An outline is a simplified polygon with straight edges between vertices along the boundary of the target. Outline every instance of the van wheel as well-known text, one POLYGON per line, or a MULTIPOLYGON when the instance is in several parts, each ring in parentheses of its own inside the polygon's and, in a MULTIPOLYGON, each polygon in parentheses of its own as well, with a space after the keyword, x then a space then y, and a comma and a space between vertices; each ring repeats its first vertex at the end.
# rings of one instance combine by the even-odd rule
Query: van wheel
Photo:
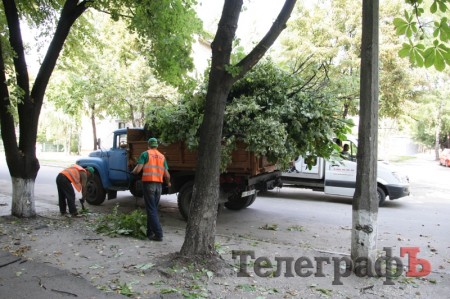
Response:
POLYGON ((377 193, 379 202, 379 207, 383 206, 385 204, 386 194, 384 190, 380 187, 378 185, 377 189, 377 193))
POLYGON ((240 210, 246 208, 252 204, 256 199, 257 194, 256 193, 245 197, 241 197, 241 192, 239 192, 229 197, 227 202, 223 205, 227 208, 231 210, 240 210))
POLYGON ((94 205, 101 205, 104 201, 106 197, 106 193, 103 187, 99 176, 97 172, 93 175, 89 176, 89 177, 86 184, 86 192, 87 190, 86 200, 89 204, 94 205))
POLYGON ((191 205, 193 191, 194 181, 189 181, 182 186, 178 194, 178 200, 177 198, 179 212, 183 217, 187 221, 189 217, 190 203, 191 205))

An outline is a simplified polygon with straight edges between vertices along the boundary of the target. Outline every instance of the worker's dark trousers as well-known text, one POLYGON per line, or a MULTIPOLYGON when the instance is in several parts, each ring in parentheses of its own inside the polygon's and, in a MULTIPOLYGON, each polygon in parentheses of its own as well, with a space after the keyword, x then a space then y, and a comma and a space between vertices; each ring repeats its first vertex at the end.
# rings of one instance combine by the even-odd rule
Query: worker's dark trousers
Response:
POLYGON ((72 185, 71 181, 64 175, 60 173, 57 177, 56 180, 57 187, 58 193, 59 208, 61 213, 67 213, 66 208, 68 205, 69 211, 69 213, 73 214, 77 213, 77 211, 75 203, 75 194, 72 185), (66 198, 67 200, 67 205, 66 202, 66 198))
POLYGON ((149 238, 153 236, 153 235, 157 238, 163 238, 163 234, 158 215, 158 206, 160 199, 162 188, 161 183, 153 182, 143 182, 143 187, 144 199, 147 215, 147 237, 149 238))

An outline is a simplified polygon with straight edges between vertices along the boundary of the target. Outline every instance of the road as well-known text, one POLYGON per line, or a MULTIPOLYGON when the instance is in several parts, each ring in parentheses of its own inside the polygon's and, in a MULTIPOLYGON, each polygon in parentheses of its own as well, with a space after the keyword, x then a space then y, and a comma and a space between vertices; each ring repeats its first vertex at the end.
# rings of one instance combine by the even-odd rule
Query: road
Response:
MULTIPOLYGON (((221 210, 218 220, 217 234, 234 234, 261 241, 267 241, 298 246, 311 246, 316 249, 342 253, 348 253, 350 249, 352 209, 351 198, 324 195, 322 192, 290 188, 283 188, 259 194, 255 203, 247 209, 240 211, 221 210), (301 227, 306 237, 292 240, 292 234, 287 233, 291 227, 301 227), (270 231, 261 229, 265 224, 278 226, 276 230, 270 231)), ((430 259, 446 274, 450 272, 440 265, 450 263, 450 226, 448 215, 450 215, 450 168, 442 167, 429 156, 422 156, 415 159, 393 165, 410 177, 412 196, 386 202, 386 206, 379 209, 378 220, 378 248, 391 247, 398 251, 401 246, 421 247, 421 256, 430 259)), ((38 175, 35 186, 36 206, 57 211, 57 193, 54 181, 62 166, 47 166, 42 162, 41 170, 38 175)), ((106 201, 102 206, 89 208, 95 211, 107 211, 119 203, 124 211, 144 206, 141 199, 136 199, 128 192, 119 192, 117 199, 106 201)), ((179 222, 183 221, 177 209, 176 195, 163 195, 160 208, 163 218, 179 222)), ((0 194, 11 195, 10 178, 4 160, 0 158, 0 194)), ((5 215, 6 208, 3 204, 0 209, 4 211, 0 215, 5 215)))
MULTIPOLYGON (((57 191, 55 183, 56 177, 59 172, 65 167, 56 165, 62 163, 48 162, 41 162, 41 167, 35 182, 35 192, 36 202, 38 202, 50 205, 57 205, 57 191)), ((10 196, 12 193, 11 178, 5 161, 4 156, 0 156, 0 194, 2 194, 10 196)), ((5 153, 1 153, 2 155, 5 153)))

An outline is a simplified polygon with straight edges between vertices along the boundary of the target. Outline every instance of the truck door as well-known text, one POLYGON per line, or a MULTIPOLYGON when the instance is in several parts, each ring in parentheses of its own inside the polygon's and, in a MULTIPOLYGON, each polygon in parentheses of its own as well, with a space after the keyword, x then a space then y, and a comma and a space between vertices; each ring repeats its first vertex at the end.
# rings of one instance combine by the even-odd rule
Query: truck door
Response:
POLYGON ((345 196, 353 196, 355 191, 357 166, 356 162, 348 160, 327 161, 325 165, 325 186, 324 190, 326 194, 340 195, 345 196))
POLYGON ((116 134, 113 144, 113 148, 110 150, 108 159, 109 165, 109 177, 114 186, 115 185, 128 184, 128 180, 129 174, 128 176, 127 161, 127 133, 123 134, 116 134))

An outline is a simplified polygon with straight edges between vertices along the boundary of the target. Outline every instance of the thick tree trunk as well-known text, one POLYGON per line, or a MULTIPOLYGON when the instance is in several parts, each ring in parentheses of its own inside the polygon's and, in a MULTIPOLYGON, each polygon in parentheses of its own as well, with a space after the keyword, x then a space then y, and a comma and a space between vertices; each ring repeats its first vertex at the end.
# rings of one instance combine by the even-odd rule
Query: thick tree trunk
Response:
POLYGON ((205 105, 205 112, 203 121, 200 131, 200 140, 195 180, 189 219, 186 231, 186 237, 181 250, 181 255, 208 255, 215 252, 214 247, 215 233, 219 192, 219 184, 221 153, 221 139, 226 99, 233 83, 231 75, 225 70, 225 66, 229 64, 232 46, 243 1, 225 1, 222 15, 217 33, 212 45, 212 61, 205 105))
POLYGON ((360 112, 358 141, 359 145, 357 156, 357 175, 356 188, 353 203, 351 254, 352 259, 357 265, 366 263, 357 261, 358 258, 365 258, 374 262, 376 257, 377 241, 377 220, 378 208, 377 185, 377 157, 378 123, 378 21, 379 4, 378 0, 363 0, 363 19, 361 55, 360 112))
POLYGON ((180 253, 185 256, 210 255, 215 253, 214 245, 219 191, 219 185, 222 130, 226 99, 234 82, 243 77, 264 55, 285 27, 297 0, 287 0, 276 20, 269 31, 250 53, 235 66, 230 66, 230 61, 232 46, 243 1, 239 0, 225 0, 223 11, 216 35, 212 45, 212 60, 205 106, 205 112, 203 122, 200 131, 200 140, 197 166, 189 218, 184 242, 180 253))
POLYGON ((35 80, 33 87, 30 92, 29 79, 21 32, 18 12, 15 1, 4 1, 3 3, 9 34, 9 43, 15 53, 14 60, 14 66, 17 86, 21 89, 22 93, 17 105, 19 120, 19 137, 16 136, 16 126, 14 118, 10 111, 12 107, 6 77, 2 46, 0 44, 0 109, 1 135, 4 143, 6 160, 13 184, 12 215, 20 217, 30 217, 35 215, 34 194, 34 182, 39 169, 39 163, 36 157, 36 146, 38 123, 45 92, 51 75, 64 43, 75 20, 87 9, 86 2, 75 0, 66 0, 53 38, 35 80))

